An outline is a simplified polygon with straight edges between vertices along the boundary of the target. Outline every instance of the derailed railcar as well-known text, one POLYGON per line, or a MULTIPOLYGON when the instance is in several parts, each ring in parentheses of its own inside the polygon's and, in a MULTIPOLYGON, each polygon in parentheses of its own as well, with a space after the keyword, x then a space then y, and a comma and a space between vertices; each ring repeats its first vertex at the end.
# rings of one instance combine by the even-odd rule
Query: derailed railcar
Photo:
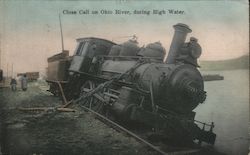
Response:
POLYGON ((130 40, 123 44, 119 45, 107 40, 96 38, 86 38, 78 39, 78 45, 71 61, 69 68, 65 67, 65 71, 70 73, 64 91, 68 99, 83 97, 81 104, 103 114, 110 115, 116 119, 129 122, 138 122, 156 129, 171 139, 181 139, 186 142, 190 142, 196 139, 207 143, 214 144, 216 136, 212 131, 214 124, 207 124, 203 123, 204 127, 202 129, 196 125, 194 118, 196 113, 192 111, 200 104, 204 102, 206 98, 206 93, 204 90, 204 83, 198 68, 197 60, 201 54, 201 48, 196 38, 191 37, 189 42, 185 43, 186 37, 191 30, 186 24, 178 24, 174 26, 176 31, 173 38, 166 62, 164 60, 165 50, 159 42, 153 43, 148 45, 144 48, 139 48, 136 40, 130 40), (210 126, 209 130, 205 132, 205 126, 210 126))
POLYGON ((65 87, 68 82, 68 69, 71 63, 72 57, 69 56, 69 51, 64 50, 63 52, 52 56, 47 59, 48 65, 47 72, 47 76, 46 81, 49 83, 50 87, 49 91, 55 95, 56 96, 57 96, 61 95, 60 91, 60 87, 61 85, 62 89, 65 89, 65 87))

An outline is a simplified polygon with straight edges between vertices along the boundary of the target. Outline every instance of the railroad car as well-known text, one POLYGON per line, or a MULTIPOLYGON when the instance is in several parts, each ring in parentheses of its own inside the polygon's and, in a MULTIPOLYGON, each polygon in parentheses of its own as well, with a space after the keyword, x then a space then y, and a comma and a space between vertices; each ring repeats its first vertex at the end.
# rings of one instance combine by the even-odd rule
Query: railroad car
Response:
POLYGON ((39 72, 27 72, 23 73, 17 73, 17 76, 21 76, 26 75, 26 76, 29 82, 30 81, 34 81, 38 79, 39 77, 39 72))

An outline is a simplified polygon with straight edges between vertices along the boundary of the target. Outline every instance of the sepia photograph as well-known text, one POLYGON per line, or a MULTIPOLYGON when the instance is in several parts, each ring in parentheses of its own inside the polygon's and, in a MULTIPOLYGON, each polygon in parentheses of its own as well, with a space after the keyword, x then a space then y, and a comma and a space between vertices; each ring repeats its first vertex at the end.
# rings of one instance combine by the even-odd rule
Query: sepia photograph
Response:
POLYGON ((249 136, 250 131, 249 112, 249 2, 245 0, 186 0, 159 0, 153 1, 143 0, 13 0, 0 0, 0 155, 158 155, 250 155, 249 136))

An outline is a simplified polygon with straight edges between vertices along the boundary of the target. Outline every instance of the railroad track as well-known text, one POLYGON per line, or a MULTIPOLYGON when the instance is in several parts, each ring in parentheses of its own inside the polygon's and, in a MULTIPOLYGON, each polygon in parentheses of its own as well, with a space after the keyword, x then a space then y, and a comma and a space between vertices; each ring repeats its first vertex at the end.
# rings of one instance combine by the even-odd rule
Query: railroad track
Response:
POLYGON ((82 108, 87 111, 90 112, 96 116, 96 117, 107 125, 115 129, 116 130, 123 132, 130 136, 134 138, 141 143, 147 146, 158 153, 158 154, 165 155, 179 155, 197 153, 202 150, 200 149, 190 149, 186 150, 174 151, 167 152, 162 150, 160 147, 156 146, 153 144, 142 138, 138 135, 131 131, 127 129, 113 121, 104 116, 97 112, 85 106, 81 105, 82 108))
MULTIPOLYGON (((134 138, 138 141, 144 144, 153 150, 162 155, 179 155, 188 154, 197 153, 202 150, 200 149, 189 149, 185 150, 171 151, 167 152, 162 150, 160 147, 156 146, 153 144, 142 138, 142 137, 127 129, 115 122, 109 119, 96 111, 92 110, 90 105, 90 108, 81 104, 79 104, 83 109, 90 112, 95 115, 95 116, 106 124, 115 129, 121 131, 134 138)), ((122 79, 123 76, 132 70, 134 69, 132 68, 123 74, 120 75, 114 78, 99 85, 95 88, 91 89, 88 89, 85 94, 82 94, 78 99, 71 101, 68 103, 65 97, 64 92, 59 82, 57 82, 60 88, 60 91, 64 101, 65 105, 67 105, 71 103, 76 103, 76 104, 82 100, 83 100, 91 96, 96 94, 96 92, 97 92, 104 88, 109 86, 110 85, 115 81, 122 79)), ((105 102, 105 100, 101 99, 99 99, 103 102, 105 102)), ((138 64, 134 67, 135 68, 140 64, 138 64)))

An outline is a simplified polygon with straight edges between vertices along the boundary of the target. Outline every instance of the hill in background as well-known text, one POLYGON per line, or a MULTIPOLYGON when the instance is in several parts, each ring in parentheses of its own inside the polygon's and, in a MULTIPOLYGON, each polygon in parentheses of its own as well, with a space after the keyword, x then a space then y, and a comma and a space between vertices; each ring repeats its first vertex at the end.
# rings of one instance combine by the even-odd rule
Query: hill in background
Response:
POLYGON ((242 56, 238 58, 226 60, 214 61, 200 61, 200 62, 199 66, 200 65, 202 70, 226 70, 243 69, 249 69, 249 55, 246 55, 242 56))

